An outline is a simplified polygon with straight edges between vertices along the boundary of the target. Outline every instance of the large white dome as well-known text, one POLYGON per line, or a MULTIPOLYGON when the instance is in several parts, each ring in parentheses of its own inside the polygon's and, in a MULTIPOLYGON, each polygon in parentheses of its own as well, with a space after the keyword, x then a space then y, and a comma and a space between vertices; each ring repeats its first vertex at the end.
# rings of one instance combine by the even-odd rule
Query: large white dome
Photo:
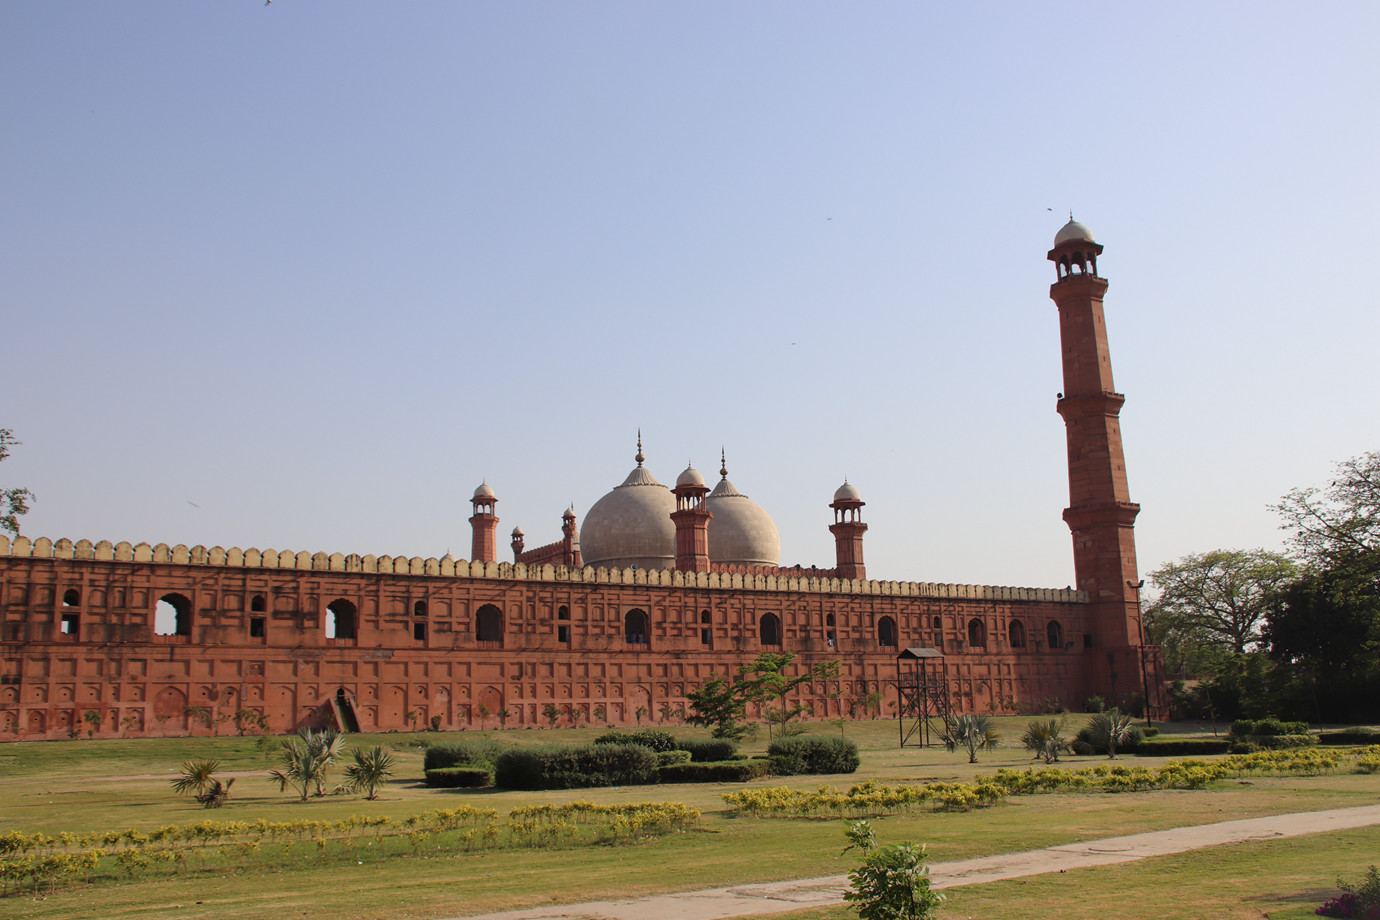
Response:
POLYGON ((723 477, 706 500, 706 507, 713 515, 708 524, 709 558, 713 563, 778 566, 780 557, 780 544, 779 533, 773 521, 766 511, 735 488, 726 477, 726 471, 721 471, 723 477))
POLYGON ((675 496, 642 466, 639 458, 638 465, 621 484, 598 500, 586 514, 579 534, 583 563, 588 566, 610 568, 670 569, 675 565, 675 526, 669 515, 675 510, 675 496))

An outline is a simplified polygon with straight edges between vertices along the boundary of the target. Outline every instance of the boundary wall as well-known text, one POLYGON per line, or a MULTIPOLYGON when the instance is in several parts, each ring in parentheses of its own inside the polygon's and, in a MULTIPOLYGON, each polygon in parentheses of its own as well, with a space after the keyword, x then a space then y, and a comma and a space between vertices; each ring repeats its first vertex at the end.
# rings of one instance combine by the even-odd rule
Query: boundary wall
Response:
MULTIPOLYGON (((715 674, 730 675, 765 651, 794 651, 801 666, 838 659, 841 677, 796 691, 813 718, 864 717, 869 696, 882 694, 872 714, 894 718, 896 655, 907 646, 939 648, 958 712, 1009 712, 1083 703, 1098 654, 1084 647, 1092 628, 1086 594, 1064 590, 731 573, 597 569, 396 557, 18 538, 0 541, 0 740, 229 734, 262 720, 273 731, 353 721, 361 731, 425 729, 433 718, 442 729, 482 728, 504 720, 508 726, 547 726, 554 705, 558 724, 656 724, 686 706, 686 695, 715 674), (175 631, 161 635, 156 621, 160 601, 178 613, 175 631)), ((1139 690, 1138 681, 1126 675, 1125 696, 1139 690)))

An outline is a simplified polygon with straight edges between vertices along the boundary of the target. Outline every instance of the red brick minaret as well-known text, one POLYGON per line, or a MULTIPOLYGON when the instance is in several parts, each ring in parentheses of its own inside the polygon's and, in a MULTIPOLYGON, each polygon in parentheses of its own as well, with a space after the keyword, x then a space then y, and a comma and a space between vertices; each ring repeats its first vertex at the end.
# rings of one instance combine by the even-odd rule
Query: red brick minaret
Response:
POLYGON ((674 490, 676 509, 670 516, 675 524, 676 569, 691 572, 708 572, 710 568, 708 537, 708 524, 714 515, 705 507, 705 498, 709 490, 702 475, 690 465, 678 476, 674 490))
POLYGON ((574 513, 573 504, 563 513, 562 520, 562 557, 564 565, 571 568, 581 568, 582 562, 575 511, 574 513))
POLYGON ((1059 311, 1064 385, 1056 407, 1066 424, 1071 505, 1062 514, 1072 533, 1077 589, 1087 592, 1090 602, 1088 631, 1080 642, 1094 649, 1089 692, 1123 695, 1141 690, 1140 633, 1137 566, 1133 526, 1140 506, 1130 500, 1118 417, 1125 398, 1114 389, 1102 300, 1109 284, 1098 273, 1096 259, 1103 250, 1084 225, 1072 220, 1059 231, 1047 258, 1056 264, 1056 280, 1049 292, 1059 311))
POLYGON ((484 562, 495 562, 497 552, 496 537, 499 520, 495 513, 496 496, 491 487, 485 482, 476 489, 472 498, 474 513, 469 520, 472 526, 472 542, 471 561, 484 562))
POLYGON ((835 522, 829 528, 836 541, 836 570, 838 578, 866 579, 863 550, 863 535, 869 527, 861 521, 860 510, 866 503, 861 500, 859 491, 846 481, 835 493, 834 500, 829 506, 835 511, 835 522))

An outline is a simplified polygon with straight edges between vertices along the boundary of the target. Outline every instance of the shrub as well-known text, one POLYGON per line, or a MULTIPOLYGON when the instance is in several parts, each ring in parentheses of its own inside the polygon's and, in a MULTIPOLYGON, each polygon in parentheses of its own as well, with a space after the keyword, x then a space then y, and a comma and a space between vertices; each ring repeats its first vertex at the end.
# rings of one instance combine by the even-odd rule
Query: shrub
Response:
POLYGON ((593 744, 635 745, 651 749, 656 752, 670 751, 677 748, 677 741, 667 732, 655 729, 642 729, 631 732, 610 732, 600 736, 594 740, 593 744))
POLYGON ((675 740, 676 748, 690 753, 692 761, 698 763, 713 763, 733 759, 738 753, 738 744, 730 739, 713 738, 709 739, 683 738, 675 740))
POLYGON ((1105 711, 1106 707, 1105 699, 1101 696, 1094 695, 1088 698, 1085 704, 1085 712, 1092 713, 1101 713, 1105 711))
POLYGON ((1354 917, 1360 920, 1371 920, 1380 916, 1380 870, 1375 865, 1371 865, 1363 876, 1361 882, 1354 884, 1339 879, 1338 884, 1343 894, 1327 903, 1315 911, 1318 915, 1333 917, 1354 917))
POLYGON ((489 739, 460 741, 448 744, 428 746, 424 752, 423 767, 426 771, 460 766, 481 767, 490 768, 502 752, 508 748, 504 745, 489 739))
POLYGON ((1380 732, 1364 730, 1341 730, 1321 733, 1318 737, 1318 743, 1324 745, 1371 745, 1380 744, 1380 732))
POLYGON ((767 750, 772 772, 779 775, 852 773, 858 768, 860 761, 856 744, 849 739, 826 737, 791 737, 773 741, 767 750))
POLYGON ((741 783, 759 779, 768 774, 770 761, 741 759, 721 762, 695 762, 658 767, 659 782, 664 783, 705 783, 722 782, 741 783))
POLYGON ((1124 734, 1119 733, 1118 728, 1123 722, 1112 717, 1120 715, 1114 708, 1109 712, 1096 713, 1085 727, 1079 731, 1073 744, 1074 750, 1080 754, 1097 754, 1115 756, 1111 748, 1114 741, 1115 753, 1134 753, 1144 739, 1144 733, 1139 726, 1124 726, 1124 734))
POLYGON ((682 750, 673 750, 669 751, 655 752, 656 760, 658 767, 690 763, 692 759, 690 752, 682 750))
POLYGON ((655 753, 641 745, 604 743, 579 746, 548 745, 526 748, 510 748, 500 755, 495 763, 495 784, 501 787, 524 790, 583 788, 622 785, 637 785, 655 783, 657 779, 655 753))
POLYGON ((1141 730, 1143 738, 1149 738, 1157 736, 1161 733, 1159 727, 1147 726, 1141 730))
POLYGON ((930 917, 944 896, 931 888, 924 847, 906 842, 867 852, 861 865, 848 876, 852 886, 844 894, 844 899, 854 906, 862 920, 923 920, 930 917))
POLYGON ((1228 738, 1162 738, 1145 739, 1138 745, 1136 752, 1138 756, 1196 756, 1228 753, 1233 742, 1228 738))
POLYGON ((1240 719, 1233 722, 1229 733, 1234 736, 1266 736, 1289 735, 1303 735, 1308 733, 1308 727, 1306 722, 1297 721, 1285 722, 1273 717, 1269 717, 1259 720, 1252 720, 1240 719))
POLYGON ((491 785, 492 779, 489 769, 474 767, 444 767, 424 771, 426 786, 441 788, 477 788, 491 785))

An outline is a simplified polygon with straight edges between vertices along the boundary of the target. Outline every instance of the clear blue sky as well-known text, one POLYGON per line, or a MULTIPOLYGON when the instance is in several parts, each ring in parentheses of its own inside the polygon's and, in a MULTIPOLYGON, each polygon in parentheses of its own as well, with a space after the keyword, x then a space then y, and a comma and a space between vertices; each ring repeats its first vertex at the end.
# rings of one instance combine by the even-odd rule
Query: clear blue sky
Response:
POLYGON ((531 546, 554 539, 568 502, 581 514, 630 470, 640 425, 650 469, 668 485, 689 459, 712 480, 725 446, 731 478, 778 521, 785 564, 832 564, 830 496, 846 475, 867 500, 867 566, 875 578, 1063 587, 1072 581, 1063 426, 1053 407, 1062 380, 1047 250, 1071 208, 1106 246, 1107 315, 1122 418, 1142 571, 1193 550, 1281 545, 1270 503, 1293 486, 1326 483, 1334 462, 1380 446, 1379 313, 1380 4, 1168 3, 1130 5, 749 3, 135 2, 7 3, 0 10, 0 292, 5 328, 0 422, 24 442, 0 469, 0 482, 37 493, 26 535, 400 555, 469 555, 469 495, 485 477, 498 492, 502 534, 521 524, 531 546))

